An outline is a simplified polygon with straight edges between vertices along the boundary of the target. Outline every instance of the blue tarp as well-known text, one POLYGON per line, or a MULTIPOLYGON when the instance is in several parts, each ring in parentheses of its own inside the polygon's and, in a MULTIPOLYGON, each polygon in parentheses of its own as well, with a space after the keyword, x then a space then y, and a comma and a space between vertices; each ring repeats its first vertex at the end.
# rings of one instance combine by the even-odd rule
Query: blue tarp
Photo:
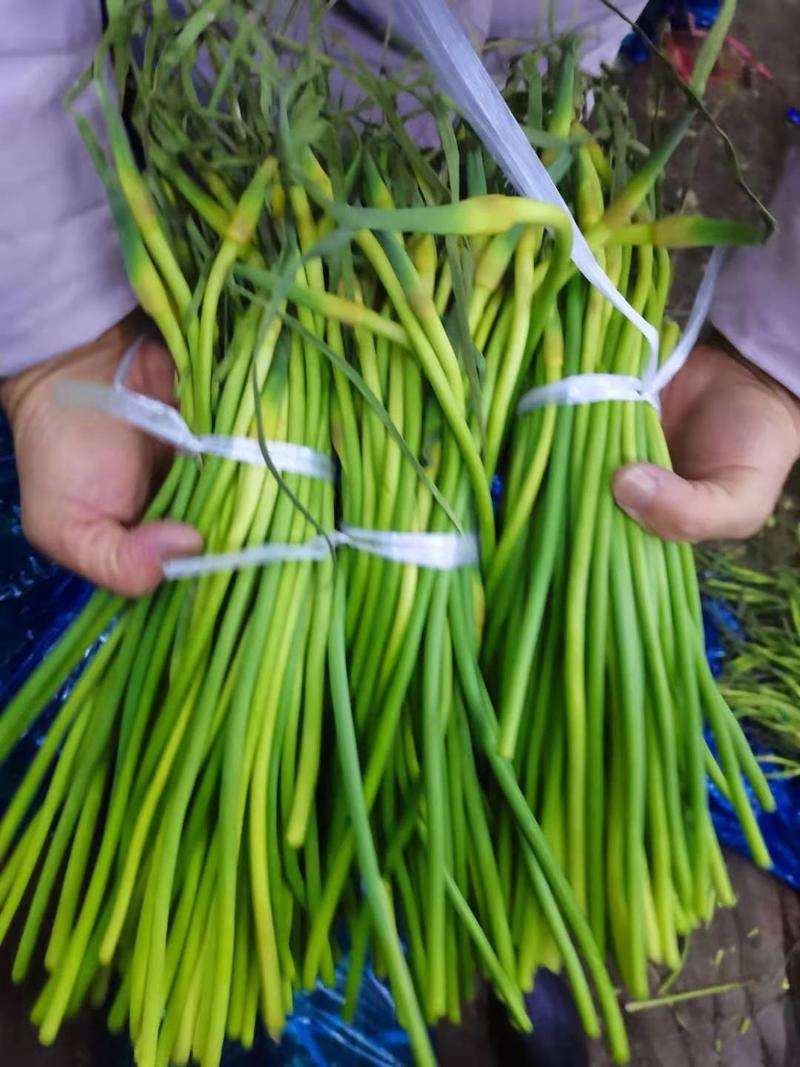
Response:
MULTIPOLYGON (((716 22, 721 6, 721 0, 708 0, 704 3, 699 0, 650 0, 638 21, 639 28, 652 40, 657 39, 659 27, 664 20, 668 19, 673 30, 682 30, 688 28, 691 19, 697 30, 706 30, 716 22)), ((649 61, 651 56, 650 48, 638 33, 632 32, 623 40, 622 53, 631 64, 638 65, 649 61)))
MULTIPOLYGON (((758 821, 773 860, 775 875, 800 891, 800 779, 773 777, 770 782, 776 803, 776 811, 772 813, 760 813, 758 821)), ((704 604, 704 619, 707 655, 715 675, 719 677, 724 663, 725 651, 724 635, 726 631, 739 637, 744 636, 732 607, 724 602, 707 600, 704 604)), ((746 855, 748 851, 739 822, 729 803, 710 783, 709 793, 712 816, 720 841, 746 855)), ((757 738, 751 737, 750 742, 759 758, 767 757, 771 754, 757 738)), ((747 787, 748 795, 756 810, 751 789, 747 787)), ((713 749, 713 740, 709 737, 709 743, 713 749)))

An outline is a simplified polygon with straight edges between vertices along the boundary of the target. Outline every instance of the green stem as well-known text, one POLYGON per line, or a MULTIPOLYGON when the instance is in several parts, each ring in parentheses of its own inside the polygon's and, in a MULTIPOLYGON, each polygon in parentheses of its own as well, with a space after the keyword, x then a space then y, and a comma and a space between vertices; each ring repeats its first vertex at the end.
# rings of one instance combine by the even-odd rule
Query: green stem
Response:
POLYGON ((436 1060, 402 949, 381 877, 375 846, 370 829, 348 688, 345 648, 345 589, 343 572, 338 572, 334 597, 334 609, 329 648, 329 667, 333 708, 344 789, 365 891, 370 906, 373 928, 386 963, 399 1012, 408 1031, 417 1063, 422 1067, 435 1067, 436 1060))

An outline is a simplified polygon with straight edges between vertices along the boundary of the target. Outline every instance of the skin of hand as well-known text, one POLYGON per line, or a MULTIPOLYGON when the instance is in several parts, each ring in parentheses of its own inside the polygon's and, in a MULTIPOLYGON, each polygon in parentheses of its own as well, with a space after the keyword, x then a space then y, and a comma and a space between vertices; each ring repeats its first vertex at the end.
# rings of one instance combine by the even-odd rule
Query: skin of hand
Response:
POLYGON ((666 540, 697 542, 716 539, 745 538, 757 533, 771 514, 788 475, 800 455, 800 401, 774 381, 743 360, 720 338, 695 348, 686 364, 662 394, 663 423, 675 473, 647 464, 633 464, 618 470, 613 481, 614 494, 619 506, 649 531, 666 540))
MULTIPOLYGON (((162 562, 168 558, 196 553, 202 549, 202 537, 191 526, 171 521, 139 522, 172 459, 167 447, 122 422, 105 415, 59 404, 53 396, 57 381, 80 380, 110 385, 124 352, 142 331, 142 320, 134 314, 91 343, 44 362, 0 384, 0 400, 7 413, 13 433, 20 486, 23 530, 32 545, 55 561, 123 597, 141 596, 156 587, 163 578, 162 562)), ((159 342, 147 340, 141 344, 125 385, 165 402, 173 403, 174 374, 171 358, 159 342)))

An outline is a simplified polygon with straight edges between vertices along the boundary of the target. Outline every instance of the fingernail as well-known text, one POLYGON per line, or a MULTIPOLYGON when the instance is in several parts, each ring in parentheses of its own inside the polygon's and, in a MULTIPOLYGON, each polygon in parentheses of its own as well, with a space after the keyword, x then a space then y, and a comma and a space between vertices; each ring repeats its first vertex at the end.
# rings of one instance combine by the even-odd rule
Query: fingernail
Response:
POLYGON ((168 558, 173 558, 179 556, 186 556, 201 552, 203 548, 203 540, 201 536, 197 535, 195 536, 187 535, 183 537, 178 537, 171 539, 171 543, 163 546, 161 555, 162 561, 168 558))
POLYGON ((171 558, 191 555, 202 551, 203 545, 203 538, 196 530, 187 526, 178 525, 173 527, 162 528, 156 549, 159 561, 163 562, 171 558))
POLYGON ((634 519, 639 519, 641 514, 653 500, 658 490, 659 480, 658 474, 651 468, 639 466, 634 466, 623 470, 618 473, 614 482, 614 495, 619 506, 634 519))

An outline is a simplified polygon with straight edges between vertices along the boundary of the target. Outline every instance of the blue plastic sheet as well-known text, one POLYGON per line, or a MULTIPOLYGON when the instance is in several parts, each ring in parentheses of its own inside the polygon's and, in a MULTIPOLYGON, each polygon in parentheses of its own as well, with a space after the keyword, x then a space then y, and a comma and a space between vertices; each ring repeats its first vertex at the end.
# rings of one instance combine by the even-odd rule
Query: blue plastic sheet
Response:
MULTIPOLYGON (((773 862, 772 873, 796 889, 800 891, 800 780, 775 778, 770 781, 777 808, 773 813, 760 812, 750 789, 746 787, 750 800, 758 814, 758 821, 773 862)), ((745 855, 750 855, 738 821, 729 803, 713 786, 709 784, 709 793, 712 818, 720 841, 745 855)), ((758 756, 769 755, 769 751, 751 737, 750 742, 758 756)))
MULTIPOLYGON (((698 30, 706 30, 712 26, 718 17, 721 6, 721 0, 708 0, 704 3, 697 0, 650 0, 639 19, 637 25, 651 40, 656 38, 659 26, 667 18, 674 30, 683 30, 688 28, 691 21, 698 30)), ((649 61, 651 56, 650 48, 638 33, 632 32, 625 37, 621 47, 622 53, 631 64, 638 65, 649 61)))
MULTIPOLYGON (((746 786, 749 799, 758 813, 758 822, 773 861, 773 874, 800 891, 800 779, 773 777, 770 782, 777 809, 772 813, 761 812, 753 797, 752 791, 746 786)), ((704 604, 704 621, 708 658, 715 674, 718 678, 724 665, 725 649, 724 633, 742 635, 741 627, 731 606, 725 602, 707 600, 704 604)), ((709 782, 709 794, 712 817, 718 836, 723 843, 746 855, 750 854, 737 818, 727 800, 709 782)), ((770 756, 770 752, 757 738, 750 736, 749 740, 756 754, 761 758, 770 756)), ((713 751, 713 740, 709 735, 708 740, 713 751)))
MULTIPOLYGON (((345 1024, 340 1017, 343 1000, 345 969, 341 966, 337 974, 337 987, 332 990, 319 989, 311 994, 301 994, 295 998, 295 1013, 289 1020, 280 1045, 275 1045, 263 1031, 259 1031, 252 1049, 246 1051, 236 1044, 227 1043, 221 1067, 411 1067, 413 1062, 407 1037, 397 1022, 393 1002, 387 989, 369 971, 365 977, 356 1018, 352 1024, 345 1024)), ((116 1040, 114 1063, 106 1067, 135 1067, 130 1041, 124 1036, 116 1040)), ((98 1025, 104 1024, 98 1015, 98 1025)))

